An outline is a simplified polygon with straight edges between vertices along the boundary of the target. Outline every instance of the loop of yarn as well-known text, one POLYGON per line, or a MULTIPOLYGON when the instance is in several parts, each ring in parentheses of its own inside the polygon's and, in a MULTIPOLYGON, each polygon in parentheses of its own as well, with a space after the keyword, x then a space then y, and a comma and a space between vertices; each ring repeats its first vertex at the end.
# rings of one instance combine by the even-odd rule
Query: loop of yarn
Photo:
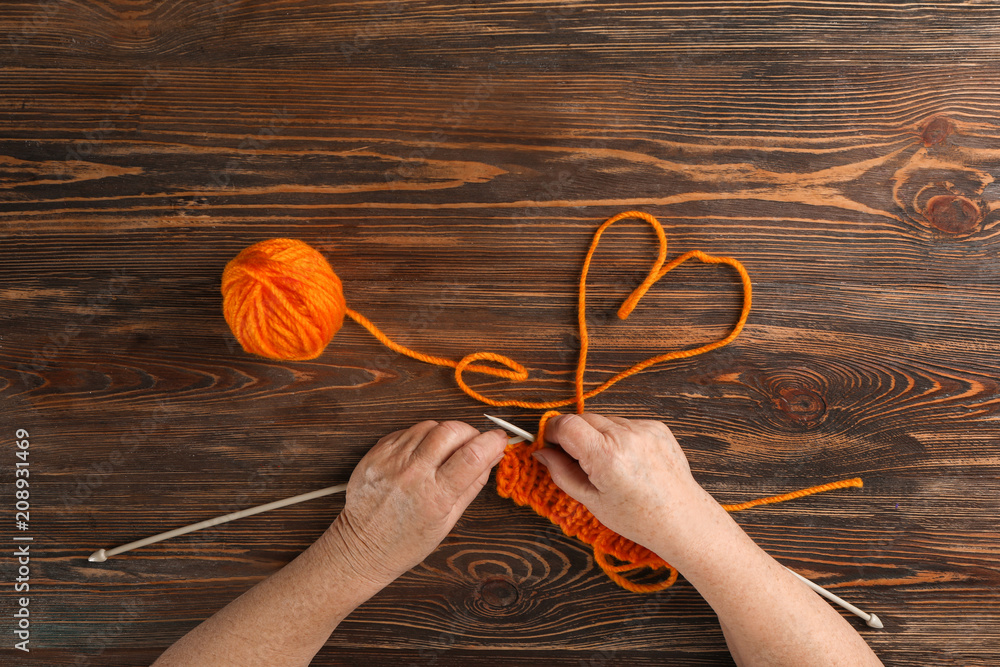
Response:
MULTIPOLYGON (((339 329, 345 314, 371 333, 381 343, 396 352, 427 363, 454 368, 455 383, 469 396, 491 406, 548 410, 540 420, 535 443, 509 445, 496 471, 498 493, 550 520, 570 536, 578 538, 593 547, 595 563, 618 585, 633 592, 650 592, 665 589, 676 581, 677 571, 651 551, 606 528, 582 505, 557 488, 546 469, 530 455, 544 445, 545 422, 558 413, 554 408, 575 404, 577 412, 583 413, 586 401, 626 378, 660 362, 696 356, 728 344, 742 332, 751 308, 752 284, 743 264, 733 258, 712 256, 695 249, 666 263, 667 241, 663 227, 653 215, 630 210, 609 218, 596 230, 582 267, 578 293, 578 321, 580 349, 574 380, 574 396, 549 402, 490 398, 465 383, 463 372, 470 371, 516 381, 528 379, 526 367, 504 355, 488 352, 471 353, 458 361, 413 350, 393 341, 366 317, 346 306, 340 280, 320 253, 299 240, 273 239, 252 245, 227 264, 222 281, 225 319, 245 351, 281 361, 316 359, 339 329), (692 258, 708 264, 727 264, 739 274, 743 290, 743 304, 737 323, 726 336, 695 348, 655 355, 624 370, 595 387, 585 391, 584 380, 589 343, 586 321, 586 283, 591 261, 604 232, 614 223, 628 219, 640 219, 651 226, 658 240, 657 258, 641 284, 623 301, 617 313, 624 321, 651 287, 673 269, 692 258), (653 582, 637 581, 632 577, 652 572, 653 582)), ((854 478, 724 507, 729 512, 841 488, 862 486, 862 480, 854 478)))

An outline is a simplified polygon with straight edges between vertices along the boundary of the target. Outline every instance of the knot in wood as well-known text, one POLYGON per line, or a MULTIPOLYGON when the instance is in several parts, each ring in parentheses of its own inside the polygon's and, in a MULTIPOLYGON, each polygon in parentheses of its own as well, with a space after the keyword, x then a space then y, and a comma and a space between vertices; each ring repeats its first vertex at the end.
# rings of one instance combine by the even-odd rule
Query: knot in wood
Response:
POLYGON ((777 409, 787 418, 794 422, 811 427, 816 425, 821 421, 827 410, 826 402, 816 391, 802 386, 786 386, 778 389, 774 402, 777 409))
POLYGON ((776 425, 781 425, 786 429, 790 426, 797 431, 813 429, 824 421, 828 412, 827 404, 824 398, 826 383, 824 378, 807 369, 798 368, 781 370, 765 378, 761 386, 770 400, 770 405, 776 418, 776 425))
POLYGON ((954 126, 948 118, 942 116, 938 116, 931 119, 925 124, 921 132, 920 137, 925 147, 929 147, 933 145, 943 143, 954 131, 954 126))
POLYGON ((518 601, 519 595, 518 589, 513 583, 506 579, 501 577, 492 577, 485 580, 479 585, 478 596, 483 603, 487 606, 494 609, 502 609, 507 608, 513 605, 518 601))
POLYGON ((916 156, 894 175, 893 198, 911 220, 933 230, 956 236, 964 236, 976 232, 984 220, 991 204, 983 198, 986 187, 994 181, 993 176, 986 172, 957 163, 925 156, 916 156))
POLYGON ((942 231, 953 234, 965 234, 974 230, 983 216, 981 210, 976 203, 966 197, 955 195, 938 195, 931 198, 927 203, 925 216, 929 224, 942 231))

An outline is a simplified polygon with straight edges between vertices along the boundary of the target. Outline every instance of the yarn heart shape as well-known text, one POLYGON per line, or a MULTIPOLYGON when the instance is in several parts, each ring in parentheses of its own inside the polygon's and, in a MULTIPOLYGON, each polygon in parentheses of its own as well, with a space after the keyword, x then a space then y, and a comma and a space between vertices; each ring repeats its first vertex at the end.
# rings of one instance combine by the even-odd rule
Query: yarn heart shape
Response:
MULTIPOLYGON (((575 377, 575 397, 567 399, 543 402, 511 399, 501 400, 489 398, 469 386, 462 377, 464 371, 477 361, 491 361, 507 368, 494 370, 493 374, 517 380, 527 379, 527 371, 524 366, 506 356, 488 352, 480 352, 467 355, 455 365, 455 380, 465 393, 481 402, 498 407, 516 406, 531 409, 552 409, 575 403, 578 412, 583 412, 585 400, 598 395, 618 382, 655 364, 675 359, 692 357, 726 345, 737 337, 744 327, 751 308, 752 286, 748 273, 738 260, 728 257, 715 257, 698 250, 689 251, 666 264, 667 240, 661 223, 654 216, 638 211, 627 211, 614 216, 603 223, 595 232, 581 271, 578 298, 578 321, 580 348, 575 377), (586 321, 586 283, 592 259, 604 232, 612 225, 624 219, 639 219, 648 222, 656 233, 658 244, 658 256, 651 269, 643 281, 623 302, 618 311, 618 317, 623 320, 628 317, 648 290, 670 271, 689 259, 695 258, 706 264, 726 264, 733 267, 741 278, 743 290, 743 304, 739 319, 729 334, 718 340, 690 350, 679 350, 650 357, 619 373, 598 386, 585 392, 583 387, 589 343, 589 338, 586 321)), ((482 372, 484 367, 480 365, 475 370, 482 372)))

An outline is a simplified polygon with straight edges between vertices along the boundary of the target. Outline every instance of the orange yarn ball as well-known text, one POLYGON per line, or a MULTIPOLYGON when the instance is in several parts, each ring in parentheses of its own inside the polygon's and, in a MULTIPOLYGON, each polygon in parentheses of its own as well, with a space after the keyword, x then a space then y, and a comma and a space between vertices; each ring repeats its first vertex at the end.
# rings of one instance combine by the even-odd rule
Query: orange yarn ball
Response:
POLYGON ((340 280, 322 254, 302 241, 284 238, 261 241, 245 249, 226 265, 222 278, 223 312, 228 325, 245 351, 265 357, 280 360, 306 360, 318 357, 341 327, 347 309, 340 280))

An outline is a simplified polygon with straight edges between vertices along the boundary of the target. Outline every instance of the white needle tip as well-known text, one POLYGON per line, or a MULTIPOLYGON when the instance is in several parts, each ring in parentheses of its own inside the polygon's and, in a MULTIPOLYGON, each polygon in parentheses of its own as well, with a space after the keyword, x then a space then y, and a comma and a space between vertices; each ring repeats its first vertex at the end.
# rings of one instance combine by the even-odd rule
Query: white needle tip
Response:
POLYGON ((866 612, 847 602, 794 571, 787 568, 785 568, 810 588, 823 597, 849 611, 865 621, 868 626, 877 629, 881 629, 884 627, 880 619, 874 614, 866 612))
POLYGON ((88 559, 89 562, 96 562, 98 563, 107 561, 107 557, 105 549, 99 549, 92 554, 88 559))
POLYGON ((523 438, 530 443, 534 441, 534 435, 506 421, 484 413, 484 416, 499 426, 523 438))

